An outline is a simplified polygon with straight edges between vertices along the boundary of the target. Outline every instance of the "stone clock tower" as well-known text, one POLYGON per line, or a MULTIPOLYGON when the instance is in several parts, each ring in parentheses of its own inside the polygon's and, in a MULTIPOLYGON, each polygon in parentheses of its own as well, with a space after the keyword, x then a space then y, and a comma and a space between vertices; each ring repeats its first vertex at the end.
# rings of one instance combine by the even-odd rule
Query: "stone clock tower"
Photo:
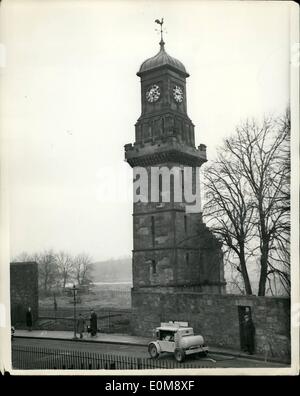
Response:
POLYGON ((186 210, 190 207, 185 198, 185 189, 190 188, 200 200, 200 192, 198 186, 199 168, 206 160, 206 145, 195 146, 194 126, 187 113, 186 78, 190 76, 181 62, 167 54, 162 36, 161 38, 159 53, 143 62, 137 74, 141 80, 141 114, 135 126, 135 143, 125 145, 125 159, 133 169, 143 168, 148 178, 148 189, 146 199, 135 202, 133 210, 133 280, 132 299, 134 307, 141 291, 147 300, 152 293, 171 293, 182 291, 213 293, 225 293, 222 255, 220 242, 215 238, 202 221, 201 210, 186 210), (171 171, 169 186, 163 186, 160 178, 157 187, 153 184, 152 169, 160 169, 164 167, 171 171), (183 198, 180 202, 175 199, 174 186, 180 177, 183 198), (154 188, 159 189, 159 200, 155 202, 151 199, 154 188), (192 177, 188 180, 184 180, 187 168, 191 170, 192 177), (170 199, 163 199, 168 192, 170 199))

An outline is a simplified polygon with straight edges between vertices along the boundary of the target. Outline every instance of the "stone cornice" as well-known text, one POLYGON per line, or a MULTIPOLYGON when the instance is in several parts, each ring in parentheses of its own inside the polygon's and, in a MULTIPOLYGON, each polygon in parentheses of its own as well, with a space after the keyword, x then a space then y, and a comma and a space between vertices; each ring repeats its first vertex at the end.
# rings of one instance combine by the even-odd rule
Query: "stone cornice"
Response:
POLYGON ((192 287, 213 286, 219 286, 223 285, 224 286, 228 283, 224 281, 201 281, 203 282, 191 283, 172 283, 168 284, 138 285, 134 286, 133 291, 134 292, 138 292, 140 288, 141 289, 157 289, 159 288, 163 290, 164 289, 172 288, 183 289, 188 289, 192 287))
POLYGON ((155 210, 143 211, 139 212, 137 211, 132 214, 132 216, 138 216, 149 215, 158 214, 164 212, 179 212, 186 213, 186 212, 185 208, 166 208, 163 209, 159 208, 155 208, 155 210))
POLYGON ((133 249, 132 252, 135 253, 142 252, 155 251, 174 250, 181 250, 198 251, 203 250, 202 247, 194 247, 196 248, 186 246, 182 246, 174 245, 176 246, 160 247, 143 248, 137 249, 133 249))
POLYGON ((205 146, 200 145, 198 149, 185 145, 180 144, 175 141, 159 144, 137 145, 134 146, 130 144, 125 146, 125 160, 129 163, 131 167, 141 166, 141 167, 157 165, 167 163, 175 163, 193 167, 198 166, 200 167, 203 163, 207 161, 206 156, 206 150, 205 146))

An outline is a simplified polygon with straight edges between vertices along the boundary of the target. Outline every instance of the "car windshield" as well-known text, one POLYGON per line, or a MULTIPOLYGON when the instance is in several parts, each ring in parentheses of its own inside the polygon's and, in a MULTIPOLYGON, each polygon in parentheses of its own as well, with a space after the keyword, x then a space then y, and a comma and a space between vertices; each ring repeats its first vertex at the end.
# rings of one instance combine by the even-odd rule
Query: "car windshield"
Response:
POLYGON ((169 341, 174 341, 174 332, 170 331, 160 330, 159 340, 160 338, 160 340, 169 341))

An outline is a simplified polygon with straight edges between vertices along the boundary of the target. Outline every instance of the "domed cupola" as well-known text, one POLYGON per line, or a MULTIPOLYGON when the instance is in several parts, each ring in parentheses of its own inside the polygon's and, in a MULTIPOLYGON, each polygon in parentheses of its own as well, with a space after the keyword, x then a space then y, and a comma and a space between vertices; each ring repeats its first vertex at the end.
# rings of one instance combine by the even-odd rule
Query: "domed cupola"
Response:
POLYGON ((181 74, 185 77, 190 77, 186 70, 182 62, 168 54, 165 49, 165 44, 162 39, 160 42, 160 51, 154 56, 144 61, 141 66, 137 74, 140 78, 144 73, 160 68, 165 67, 175 71, 181 74))

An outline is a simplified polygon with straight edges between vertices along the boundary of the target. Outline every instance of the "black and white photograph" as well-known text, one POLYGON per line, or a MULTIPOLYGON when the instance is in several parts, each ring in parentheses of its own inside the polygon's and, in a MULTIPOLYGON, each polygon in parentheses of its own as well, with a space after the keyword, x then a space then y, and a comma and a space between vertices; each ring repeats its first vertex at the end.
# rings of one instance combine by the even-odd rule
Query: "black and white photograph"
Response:
MULTIPOLYGON (((0 371, 19 375, 39 374, 64 375, 84 374, 167 375, 296 375, 299 371, 299 332, 300 314, 299 279, 299 6, 291 1, 230 1, 44 0, 5 0, 0 3, 0 336, 0 371)), ((121 390, 121 384, 109 383, 110 390, 121 390)))

